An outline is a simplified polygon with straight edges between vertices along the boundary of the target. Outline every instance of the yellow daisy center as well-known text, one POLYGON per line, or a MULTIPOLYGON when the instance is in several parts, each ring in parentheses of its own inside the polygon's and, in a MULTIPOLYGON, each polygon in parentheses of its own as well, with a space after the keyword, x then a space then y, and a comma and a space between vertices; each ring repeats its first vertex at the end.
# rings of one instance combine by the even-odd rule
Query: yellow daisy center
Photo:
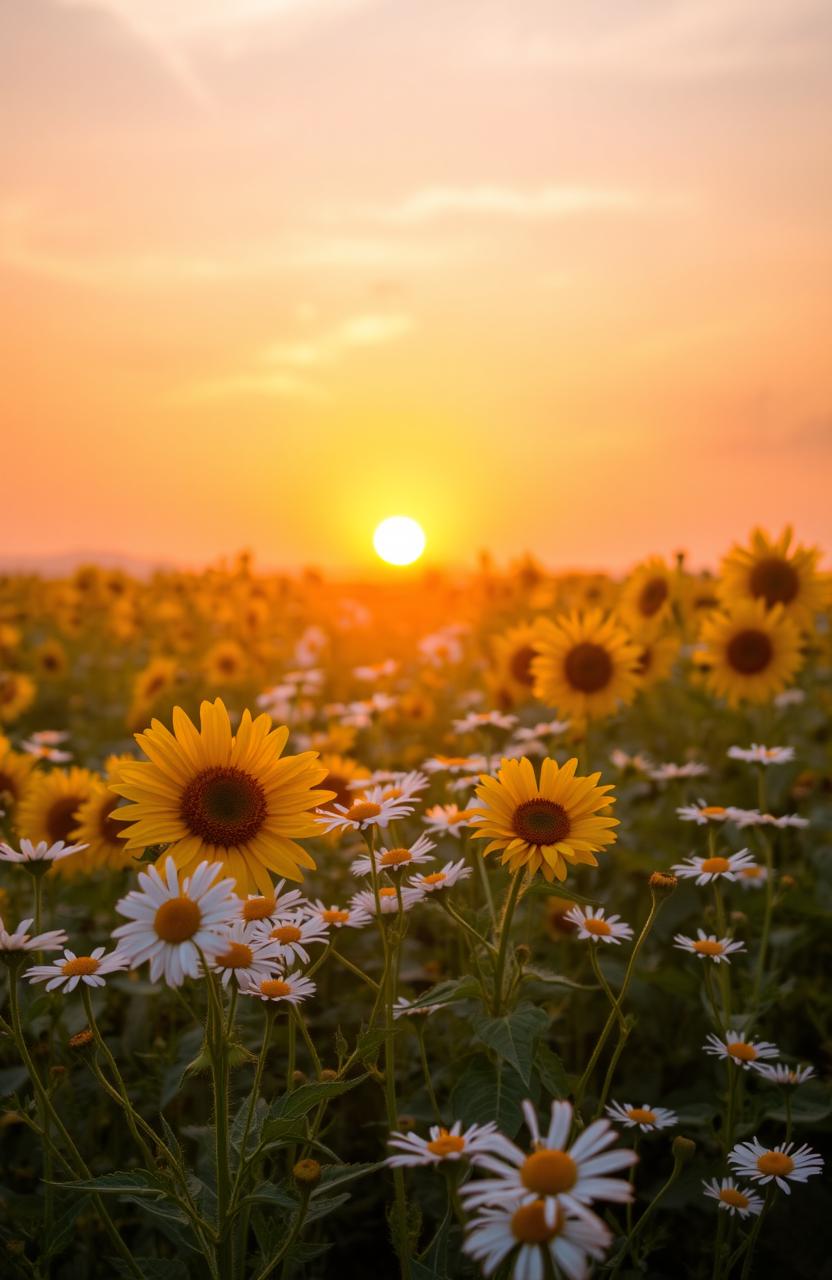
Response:
POLYGON ((217 957, 217 966, 224 968, 247 968, 252 964, 253 956, 252 950, 246 943, 232 942, 224 953, 217 957))
POLYGON ((247 772, 234 766, 214 766, 202 770, 189 782, 182 794, 180 802, 180 817, 189 831, 210 845, 229 848, 245 844, 256 836, 264 824, 267 814, 266 794, 259 780, 247 772))
POLYGON ((434 885, 443 882, 446 878, 446 873, 442 872, 436 872, 425 876, 421 879, 423 883, 429 885, 434 885))
POLYGON ((463 1151, 465 1144, 464 1137, 452 1134, 442 1128, 438 1137, 427 1142, 427 1148, 431 1153, 442 1157, 463 1151))
POLYGON ((649 1109, 632 1107, 627 1109, 627 1114, 629 1119, 636 1123, 643 1124, 655 1124, 656 1120, 656 1114, 649 1109))
POLYGON ((721 856, 715 856, 703 860, 701 864, 701 871, 710 874, 717 874, 727 872, 730 868, 730 864, 729 860, 721 856))
POLYGON ((638 607, 641 614, 646 617, 651 617, 658 612, 667 598, 669 590, 666 580, 662 577, 657 577, 648 581, 641 590, 638 599, 638 607))
POLYGON ((535 649, 530 645, 523 645, 514 651, 509 662, 509 668, 514 681, 529 688, 533 685, 533 678, 531 666, 536 654, 535 649))
POLYGON ((581 642, 568 651, 564 663, 564 674, 571 687, 581 693, 590 694, 598 692, 610 684, 614 671, 613 662, 607 650, 602 645, 590 642, 581 642))
POLYGON ((391 887, 384 887, 379 890, 379 896, 383 898, 388 898, 396 896, 396 892, 395 888, 391 887))
POLYGON ((524 1244, 546 1244, 556 1237, 562 1226, 562 1215, 559 1207, 557 1208, 555 1222, 552 1226, 547 1224, 545 1216, 545 1205, 541 1199, 521 1206, 513 1213, 510 1224, 512 1233, 516 1240, 524 1244))
POLYGON ((513 828, 518 837, 530 844, 547 846, 556 844, 566 839, 571 829, 570 819, 565 809, 554 801, 539 797, 520 804, 515 810, 513 817, 513 828))
POLYGON ((266 979, 260 982, 260 990, 262 994, 270 998, 283 997, 289 995, 292 989, 290 984, 280 979, 266 979))
POLYGON ((749 575, 749 587, 753 597, 764 599, 768 609, 777 603, 788 604, 794 600, 799 591, 800 580, 797 572, 789 562, 779 557, 773 556, 758 561, 749 575))
POLYGON ((243 904, 242 914, 244 921, 254 921, 266 918, 273 914, 276 908, 276 900, 273 896, 258 896, 250 898, 243 904))
POLYGON ((698 953, 709 956, 717 956, 722 954, 724 950, 722 943, 706 939, 701 939, 693 942, 693 949, 698 953))
POLYGON ((758 1055, 756 1049, 753 1045, 740 1041, 728 1043, 726 1047, 731 1056, 741 1061, 748 1062, 755 1061, 758 1055))
POLYGON ((585 930, 590 933, 599 936, 608 936, 612 933, 612 929, 609 923, 604 919, 597 917, 587 917, 583 923, 585 930))
POLYGON ((412 860, 412 855, 409 849, 399 847, 388 850, 381 855, 379 861, 381 865, 387 867, 400 865, 408 862, 412 860))
POLYGON ((762 868, 755 866, 750 866, 752 867, 741 868, 739 874, 744 877, 750 879, 755 879, 760 877, 762 873, 762 868))
POLYGON ((61 967, 62 972, 66 977, 81 976, 88 976, 96 973, 100 966, 100 961, 92 957, 86 956, 64 961, 61 967))
POLYGON ((326 909, 321 912, 321 918, 324 922, 334 924, 346 922, 349 918, 349 911, 333 908, 331 909, 326 909))
POLYGON ((730 1187, 721 1189, 719 1195, 720 1200, 729 1205, 741 1209, 747 1208, 749 1204, 749 1198, 736 1189, 730 1187))
POLYGON ((723 806, 714 805, 716 806, 704 806, 701 810, 702 815, 707 816, 718 816, 726 813, 726 808, 723 806))
POLYGON ((276 926, 272 931, 270 936, 280 942, 286 944, 300 941, 302 937, 302 931, 298 926, 292 925, 276 926))
POLYGON ((567 1152, 557 1149, 541 1149, 527 1157, 520 1171, 523 1184, 531 1191, 544 1196, 552 1196, 569 1191, 575 1185, 578 1175, 578 1169, 575 1162, 567 1152))
POLYGON ((360 822, 378 816, 381 812, 381 806, 377 803, 365 800, 360 800, 353 803, 348 810, 346 815, 351 821, 360 822))
POLYGON ((727 645, 725 657, 728 663, 739 675, 750 676, 762 673, 770 664, 774 655, 774 648, 770 637, 765 631, 754 628, 746 628, 734 634, 727 645))
POLYGON ((181 943, 191 938, 198 931, 201 921, 201 913, 198 904, 185 895, 165 901, 157 910, 154 919, 154 928, 158 937, 169 943, 181 943))
POLYGON ((760 1172, 767 1175, 782 1176, 790 1174, 794 1169, 794 1161, 785 1153, 774 1151, 769 1151, 760 1156, 757 1160, 757 1167, 760 1172))

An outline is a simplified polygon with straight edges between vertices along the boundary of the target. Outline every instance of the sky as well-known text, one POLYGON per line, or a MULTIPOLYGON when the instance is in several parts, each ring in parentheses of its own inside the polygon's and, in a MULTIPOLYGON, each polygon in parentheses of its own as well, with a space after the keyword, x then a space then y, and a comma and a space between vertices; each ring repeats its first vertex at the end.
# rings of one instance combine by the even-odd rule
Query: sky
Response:
POLYGON ((645 555, 686 549, 693 564, 709 564, 756 523, 832 548, 832 236, 832 8, 823 0, 234 0, 4 0, 0 7, 0 333, 4 479, 2 554, 26 556, 82 549, 199 564, 248 546, 263 565, 361 572, 372 563, 371 531, 383 516, 405 512, 423 523, 433 563, 472 564, 482 548, 504 561, 530 550, 549 566, 624 569, 645 555))

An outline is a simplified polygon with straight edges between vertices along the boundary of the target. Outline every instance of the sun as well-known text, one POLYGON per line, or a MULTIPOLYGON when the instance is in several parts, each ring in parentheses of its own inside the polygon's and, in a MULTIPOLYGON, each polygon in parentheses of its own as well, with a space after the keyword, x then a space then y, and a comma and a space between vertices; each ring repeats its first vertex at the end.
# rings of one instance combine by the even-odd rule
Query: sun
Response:
POLYGON ((394 515, 385 519, 377 526, 373 538, 373 545, 380 558, 391 565, 404 566, 415 562, 423 553, 426 543, 426 536, 418 522, 408 516, 394 515))

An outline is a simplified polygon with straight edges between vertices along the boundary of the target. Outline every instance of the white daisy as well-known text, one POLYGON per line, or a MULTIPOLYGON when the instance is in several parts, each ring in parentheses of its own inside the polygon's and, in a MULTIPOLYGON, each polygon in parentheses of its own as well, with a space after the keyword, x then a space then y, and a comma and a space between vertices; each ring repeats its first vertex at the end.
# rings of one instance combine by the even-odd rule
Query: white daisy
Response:
POLYGON ((70 762, 73 757, 71 752, 31 739, 21 741, 21 747, 24 752, 37 758, 53 763, 60 764, 70 762))
POLYGON ((284 892, 285 879, 280 879, 270 895, 250 894, 239 903, 239 916, 243 921, 273 923, 275 918, 279 915, 305 908, 309 903, 300 890, 294 889, 284 892))
POLYGON ((69 845, 60 840, 51 844, 45 840, 35 844, 29 839, 20 839, 19 852, 5 843, 0 843, 0 861, 14 863, 55 862, 89 847, 85 844, 69 845))
POLYGON ((682 765, 678 765, 674 763, 664 763, 650 770, 648 776, 654 781, 663 782, 702 776, 706 775, 709 771, 707 766, 698 762, 688 762, 682 765))
POLYGON ((629 940, 633 938, 633 929, 616 914, 606 917, 604 908, 583 908, 577 904, 564 913, 563 918, 577 926, 579 938, 590 941, 619 945, 622 939, 629 940))
POLYGON ((472 732, 484 727, 494 727, 509 731, 514 728, 518 720, 516 715, 501 712, 496 710, 482 712, 471 711, 464 717, 452 721, 453 727, 457 733, 461 735, 472 732))
POLYGON ((393 1018, 397 1019, 403 1016, 411 1016, 415 1017, 431 1015, 444 1006, 440 1005, 432 1005, 416 1004, 409 1001, 404 997, 398 997, 392 1006, 393 1018))
POLYGON ((640 1107, 614 1102, 606 1107, 606 1114, 615 1122, 623 1124, 627 1128, 637 1127, 643 1132, 650 1132, 678 1125, 678 1116, 674 1111, 664 1108, 651 1106, 645 1103, 640 1107))
MULTIPOLYGON (((429 852, 435 848, 435 843, 424 833, 410 846, 383 847, 375 852, 374 859, 376 871, 392 873, 409 870, 411 866, 422 863, 434 862, 429 852)), ((369 855, 354 860, 351 865, 351 873, 357 876, 366 876, 371 874, 372 866, 369 855)))
POLYGON ((714 935, 706 935, 703 930, 697 929, 698 936, 696 940, 681 934, 674 935, 674 947, 696 955, 701 959, 708 958, 717 963, 730 963, 729 954, 746 950, 745 945, 742 941, 733 941, 728 938, 719 939, 714 935))
POLYGON ((630 769, 639 773, 648 773, 653 767, 652 762, 644 755, 639 753, 631 755, 619 748, 614 748, 610 754, 610 761, 617 768, 622 771, 630 769))
POLYGON ((759 889, 763 887, 768 877, 768 869, 764 866, 760 864, 755 864, 740 869, 736 878, 737 882, 744 890, 753 889, 759 889))
POLYGON ((535 726, 527 727, 518 727, 513 736, 515 741, 529 743, 544 740, 565 732, 570 726, 571 721, 554 719, 548 722, 538 722, 535 726))
POLYGON ((704 885, 721 878, 730 881, 737 880, 740 870, 756 865, 753 856, 747 848, 725 856, 711 856, 707 857, 693 856, 686 859, 683 863, 675 864, 672 868, 673 873, 682 878, 695 878, 697 885, 704 885))
POLYGON ((423 765, 424 770, 430 774, 446 772, 452 775, 480 773, 487 770, 488 764, 488 759, 484 755, 470 756, 452 756, 436 755, 426 760, 423 765))
POLYGON ((352 671, 353 676, 357 681, 370 682, 380 679, 394 676, 398 670, 399 664, 395 659, 388 659, 375 664, 356 666, 352 671))
MULTIPOLYGON (((408 800, 427 788, 431 784, 429 779, 421 770, 412 770, 407 772, 394 772, 382 786, 382 791, 384 799, 401 799, 408 800)), ((355 784, 360 785, 361 780, 355 780, 355 784)))
MULTIPOLYGON (((373 891, 369 889, 357 892, 351 899, 352 908, 369 915, 376 915, 376 903, 373 891)), ((397 890, 389 885, 379 889, 379 900, 382 914, 396 914, 399 909, 397 890)), ((402 900, 402 908, 405 912, 410 909, 423 899, 425 893, 420 889, 408 886, 403 886, 398 890, 402 900)))
POLYGON ((356 909, 352 906, 345 908, 341 908, 334 904, 327 907, 321 899, 317 899, 306 908, 308 916, 327 928, 335 928, 339 929, 343 927, 360 928, 364 926, 370 918, 367 913, 356 909))
POLYGON ((708 805, 702 798, 693 804, 681 806, 676 808, 677 817, 681 820, 695 822, 699 825, 705 825, 710 822, 721 822, 727 819, 729 811, 724 806, 708 805))
POLYGON ((446 833, 458 838, 463 828, 471 826, 471 819, 475 814, 475 810, 461 809, 457 804, 437 804, 426 810, 423 816, 423 821, 433 833, 446 833))
POLYGON ((80 981, 91 987, 103 987, 105 975, 127 968, 127 959, 116 950, 105 956, 105 947, 97 947, 89 955, 78 956, 71 950, 65 950, 64 959, 49 965, 33 966, 22 975, 32 983, 46 982, 46 991, 51 991, 62 987, 67 994, 73 991, 80 981))
POLYGON ((765 766, 792 762, 795 758, 794 747, 766 747, 760 744, 752 743, 751 748, 742 748, 738 746, 731 746, 727 753, 730 758, 749 763, 757 763, 765 766))
POLYGON ((29 740, 41 745, 45 745, 56 746, 63 742, 67 741, 70 735, 68 731, 48 730, 33 731, 29 736, 29 740))
POLYGON ((428 1140, 412 1132, 404 1133, 395 1131, 390 1134, 389 1145, 400 1153, 387 1157, 386 1164, 390 1167, 413 1167, 459 1161, 465 1159, 475 1163, 478 1152, 490 1150, 490 1137, 497 1132, 497 1126, 492 1122, 482 1125, 474 1124, 463 1132, 461 1121, 457 1120, 450 1129, 438 1125, 430 1127, 428 1140))
POLYGON ((805 1183, 809 1177, 822 1173, 823 1158, 805 1144, 795 1150, 795 1143, 783 1143, 773 1148, 762 1146, 756 1137, 749 1142, 738 1143, 728 1156, 728 1162, 737 1174, 759 1182, 764 1185, 773 1180, 782 1191, 790 1195, 790 1182, 805 1183))
POLYGON ((140 890, 133 890, 116 904, 116 910, 129 921, 115 929, 112 936, 119 938, 118 951, 128 959, 132 969, 149 959, 151 982, 162 977, 169 986, 180 986, 186 977, 197 978, 201 972, 200 951, 210 960, 224 948, 226 927, 238 912, 233 879, 216 880, 223 870, 220 864, 200 863, 195 872, 180 883, 173 857, 167 857, 164 866, 164 879, 155 866, 139 874, 140 890))
POLYGON ((410 878, 409 884, 427 893, 431 893, 452 887, 462 879, 470 877, 473 873, 471 868, 467 866, 463 858, 456 862, 449 862, 440 870, 428 874, 420 873, 410 878))
POLYGON ((718 1202, 718 1208, 726 1211, 732 1216, 736 1214, 743 1218, 760 1213, 763 1205, 762 1198, 750 1189, 740 1187, 732 1177, 725 1177, 720 1181, 713 1179, 709 1182, 703 1180, 704 1194, 718 1202))
POLYGON ((594 1121, 567 1147, 572 1120, 572 1104, 564 1101, 552 1101, 550 1123, 545 1138, 541 1138, 535 1109, 528 1099, 523 1104, 523 1112, 533 1140, 531 1153, 527 1153, 500 1134, 493 1135, 491 1153, 482 1155, 477 1163, 497 1176, 468 1182, 460 1191, 467 1209, 475 1209, 488 1204, 498 1204, 516 1196, 521 1204, 543 1201, 545 1222, 554 1226, 558 1208, 581 1213, 597 1199, 625 1203, 632 1199, 633 1187, 626 1179, 608 1177, 610 1173, 629 1167, 637 1162, 639 1156, 631 1149, 604 1150, 616 1141, 617 1135, 608 1118, 594 1121))
POLYGON ((239 987, 250 979, 260 980, 271 975, 276 967, 281 966, 282 950, 280 943, 270 938, 267 930, 262 923, 236 920, 224 931, 223 950, 214 957, 213 969, 221 975, 222 984, 226 986, 234 976, 239 987))
POLYGON ((759 1075, 770 1083, 787 1087, 796 1087, 815 1077, 814 1067, 810 1065, 791 1067, 783 1063, 771 1064, 762 1062, 757 1069, 759 1075))
POLYGON ((407 799, 384 798, 383 787, 378 786, 370 788, 350 805, 336 804, 332 810, 320 810, 314 815, 326 833, 338 829, 366 831, 371 825, 385 829, 390 821, 411 815, 415 806, 407 799))
POLYGON ((310 958, 305 947, 317 943, 326 943, 329 931, 322 922, 304 912, 297 912, 290 915, 281 917, 276 920, 268 935, 279 946, 281 965, 286 965, 297 959, 308 965, 310 958))
POLYGON ((558 1206, 550 1221, 545 1215, 544 1202, 540 1199, 520 1204, 509 1202, 499 1207, 485 1208, 468 1225, 463 1251, 479 1263, 485 1276, 490 1277, 510 1255, 514 1254, 511 1275, 514 1280, 542 1280, 548 1274, 564 1277, 568 1280, 588 1280, 592 1262, 603 1259, 612 1239, 609 1229, 596 1215, 585 1209, 579 1214, 558 1206))
POLYGON ((28 918, 21 921, 15 930, 9 932, 5 927, 2 917, 0 917, 0 952, 11 954, 27 952, 35 950, 46 951, 57 951, 67 943, 67 933, 63 930, 54 930, 32 936, 27 931, 33 922, 33 918, 28 918))
POLYGON ((277 1003, 284 1002, 296 1005, 313 995, 316 990, 316 984, 304 976, 294 973, 257 980, 250 980, 239 988, 242 994, 258 998, 263 1001, 277 1003))
POLYGON ((732 806, 726 811, 728 819, 740 829, 762 826, 773 826, 778 829, 795 828, 801 829, 806 828, 810 825, 810 821, 796 814, 789 814, 778 817, 768 813, 764 813, 757 809, 746 809, 732 806))
POLYGON ((806 695, 804 690, 797 688, 784 690, 773 699, 774 705, 781 709, 793 705, 800 705, 805 701, 806 695))
POLYGON ((758 1063, 765 1058, 778 1058, 780 1050, 775 1045, 769 1042, 752 1040, 747 1037, 745 1032, 730 1029, 723 1040, 711 1032, 708 1036, 706 1042, 702 1047, 706 1053, 732 1061, 739 1067, 746 1070, 750 1068, 758 1069, 758 1063))

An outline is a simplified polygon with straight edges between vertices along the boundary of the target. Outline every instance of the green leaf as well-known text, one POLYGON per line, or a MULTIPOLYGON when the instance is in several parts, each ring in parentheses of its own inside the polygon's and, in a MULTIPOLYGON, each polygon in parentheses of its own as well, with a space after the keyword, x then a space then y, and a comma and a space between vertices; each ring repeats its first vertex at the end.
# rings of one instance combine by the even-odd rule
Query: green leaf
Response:
POLYGON ((329 1192, 334 1188, 377 1171, 385 1167, 385 1161, 371 1163, 359 1163, 321 1166, 321 1181, 312 1193, 312 1198, 329 1192))
POLYGON ((557 882, 550 883, 538 878, 526 891, 523 895, 524 900, 532 896, 539 897, 554 896, 585 904, 593 904, 598 900, 581 894, 565 883, 557 882))
POLYGON ((348 1080, 320 1081, 303 1085, 292 1091, 281 1095, 271 1106, 268 1113, 268 1121, 278 1119, 284 1120, 302 1118, 320 1103, 349 1092, 365 1079, 367 1075, 361 1075, 348 1080))
POLYGON ((567 1097, 570 1091, 569 1080, 563 1063, 559 1056, 553 1052, 545 1042, 541 1041, 537 1044, 534 1060, 534 1066, 539 1076, 544 1091, 552 1097, 561 1099, 567 1097))
POLYGON ((452 1004, 463 1000, 478 999, 482 998, 482 990, 478 981, 471 975, 465 975, 459 979, 444 981, 437 984, 408 1003, 407 1008, 411 1010, 430 1008, 452 1004))
POLYGON ((62 1190, 85 1191, 95 1191, 102 1194, 118 1194, 129 1193, 135 1196, 144 1195, 161 1195, 165 1193, 165 1187, 159 1178, 144 1171, 138 1172, 111 1172, 94 1178, 65 1182, 55 1182, 50 1184, 62 1190))
POLYGON ((572 990, 587 991, 595 991, 600 989, 597 983, 583 984, 550 970, 536 966, 531 966, 524 968, 522 975, 523 981, 533 981, 548 986, 554 986, 572 990))
POLYGON ((296 1211, 299 1205, 299 1201, 297 1197, 290 1194, 286 1188, 269 1182, 258 1184, 256 1189, 246 1196, 241 1202, 245 1204, 266 1204, 276 1208, 292 1212, 296 1211))
POLYGON ((516 1072, 494 1064, 484 1056, 472 1057, 452 1091, 450 1100, 452 1116, 461 1121, 464 1127, 477 1123, 496 1122, 502 1131, 512 1138, 519 1130, 522 1119, 521 1104, 527 1093, 520 1078, 516 1072))
MULTIPOLYGON (((795 1124, 815 1124, 827 1118, 832 1112, 832 1092, 819 1081, 810 1081, 794 1091, 791 1106, 792 1119, 795 1124)), ((783 1123, 787 1122, 787 1113, 781 1100, 765 1113, 771 1118, 783 1123)))
POLYGON ((530 1004, 521 1004, 509 1014, 496 1018, 480 1014, 472 1015, 470 1021, 478 1038, 514 1068, 528 1089, 529 1088, 535 1043, 549 1024, 549 1015, 544 1011, 530 1004))

